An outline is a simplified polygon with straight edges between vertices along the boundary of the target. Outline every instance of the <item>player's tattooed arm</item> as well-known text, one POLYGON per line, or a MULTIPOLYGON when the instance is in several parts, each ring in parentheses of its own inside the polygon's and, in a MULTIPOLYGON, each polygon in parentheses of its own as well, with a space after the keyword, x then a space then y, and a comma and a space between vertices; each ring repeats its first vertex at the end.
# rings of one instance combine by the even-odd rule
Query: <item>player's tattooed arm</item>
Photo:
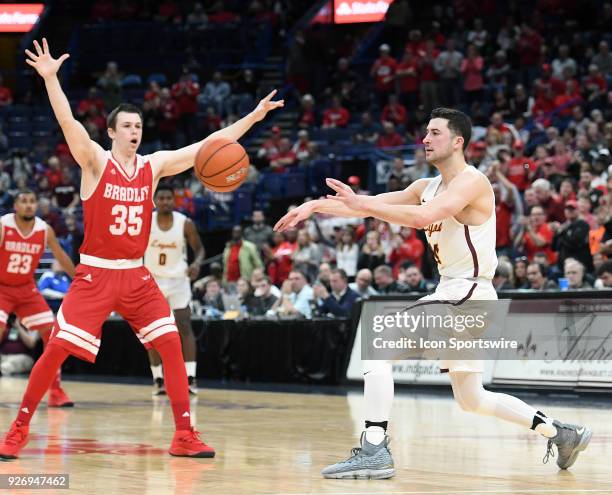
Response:
POLYGON ((47 244, 52 252, 53 255, 57 260, 70 278, 74 278, 75 271, 75 267, 72 261, 68 255, 61 246, 58 241, 54 231, 50 226, 48 226, 47 237, 47 244))
POLYGON ((35 69, 39 75, 43 78, 52 108, 72 154, 79 165, 83 168, 99 166, 104 162, 104 151, 99 144, 91 140, 84 126, 74 118, 69 102, 61 87, 57 74, 63 62, 70 56, 66 53, 55 59, 51 56, 47 40, 43 37, 42 45, 35 39, 34 44, 35 53, 26 48, 25 52, 27 56, 26 63, 35 69))

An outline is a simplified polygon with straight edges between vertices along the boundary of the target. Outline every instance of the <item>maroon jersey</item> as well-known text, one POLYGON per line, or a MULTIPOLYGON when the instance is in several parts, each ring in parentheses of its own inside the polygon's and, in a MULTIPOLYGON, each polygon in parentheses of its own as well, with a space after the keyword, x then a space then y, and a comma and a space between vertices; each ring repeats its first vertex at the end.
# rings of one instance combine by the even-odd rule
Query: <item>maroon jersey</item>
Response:
POLYGON ((109 150, 107 154, 107 162, 94 192, 88 198, 83 199, 84 239, 80 249, 81 254, 107 259, 137 259, 142 258, 148 244, 154 205, 152 198, 153 192, 153 175, 150 162, 140 155, 136 155, 134 172, 131 177, 114 158, 109 150))
POLYGON ((17 226, 14 213, 10 213, 0 217, 0 227, 2 231, 2 241, 0 245, 0 285, 19 286, 33 282, 33 275, 46 246, 47 236, 47 225, 42 219, 35 217, 33 230, 27 235, 23 235, 17 226))

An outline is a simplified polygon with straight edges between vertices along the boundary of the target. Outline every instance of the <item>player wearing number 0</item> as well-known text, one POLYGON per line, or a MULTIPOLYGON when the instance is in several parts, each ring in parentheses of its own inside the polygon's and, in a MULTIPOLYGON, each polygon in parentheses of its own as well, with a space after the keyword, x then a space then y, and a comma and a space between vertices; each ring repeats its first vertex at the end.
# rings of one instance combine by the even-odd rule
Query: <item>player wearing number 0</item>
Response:
MULTIPOLYGON (((74 277, 75 266, 60 245, 52 228, 41 219, 35 216, 38 204, 36 194, 29 190, 22 190, 16 196, 14 202, 14 212, 0 217, 0 339, 6 327, 8 317, 13 312, 20 320, 21 324, 31 330, 38 330, 45 345, 49 339, 54 319, 52 312, 37 288, 34 279, 34 273, 47 246, 51 249, 52 253, 69 276, 74 277)), ((60 386, 60 371, 59 368, 49 390, 48 403, 49 407, 70 407, 74 404, 60 386)))
MULTIPOLYGON (((470 118, 457 110, 441 108, 433 110, 423 142, 427 160, 440 171, 438 178, 417 180, 404 190, 372 196, 355 195, 349 186, 333 179, 327 179, 327 184, 336 192, 335 196, 309 202, 291 211, 276 224, 275 230, 283 230, 299 223, 315 212, 348 217, 375 217, 391 223, 425 230, 428 242, 434 253, 441 279, 434 293, 423 300, 457 301, 459 305, 468 300, 496 300, 497 296, 491 282, 497 263, 495 248, 495 210, 493 190, 486 176, 465 162, 464 153, 471 136, 470 118)), ((454 396, 463 410, 497 417, 536 431, 548 439, 546 461, 553 452, 553 443, 558 447, 557 465, 563 469, 572 465, 580 451, 585 449, 591 437, 591 429, 555 421, 515 397, 485 390, 482 385, 483 361, 441 361, 441 368, 449 373, 454 396)), ((383 361, 364 361, 364 399, 366 410, 365 430, 361 438, 361 447, 354 450, 349 458, 325 468, 322 473, 325 478, 388 478, 394 476, 394 464, 388 447, 387 426, 394 393, 391 363, 383 361)))
MULTIPOLYGON (((181 339, 190 394, 197 395, 196 374, 196 353, 195 340, 191 325, 191 313, 189 305, 191 298, 190 280, 195 280, 199 273, 201 263, 206 255, 195 225, 188 217, 174 210, 174 196, 172 186, 160 183, 154 195, 156 210, 153 215, 150 237, 144 259, 145 266, 153 276, 173 312, 181 339), (186 240, 195 255, 194 261, 188 266, 187 259, 186 240)), ((164 385, 162 363, 159 355, 155 349, 149 349, 148 354, 154 381, 154 395, 162 395, 166 393, 164 385)))
MULTIPOLYGON (((58 313, 51 340, 33 369, 16 419, 0 446, 0 458, 16 458, 27 442, 30 420, 59 367, 70 354, 91 362, 95 361, 100 346, 101 326, 111 312, 116 311, 127 320, 145 347, 157 349, 164 366, 167 390, 173 412, 176 431, 169 451, 171 455, 195 457, 214 457, 214 450, 200 440, 199 434, 191 425, 188 385, 179 336, 173 315, 166 300, 142 260, 148 242, 153 210, 152 194, 161 178, 183 172, 194 165, 196 154, 206 139, 175 151, 159 151, 147 157, 136 154, 142 137, 142 118, 139 108, 123 103, 108 115, 108 134, 112 142, 111 150, 107 151, 90 139, 84 127, 74 118, 68 101, 60 86, 57 73, 67 54, 55 59, 50 56, 47 40, 43 39, 42 45, 34 41, 35 53, 26 50, 28 64, 33 67, 44 80, 51 105, 72 154, 82 171, 80 192, 83 205, 84 223, 84 238, 80 251, 80 261, 74 279, 58 313)), ((255 123, 263 119, 268 111, 283 105, 282 101, 272 102, 273 91, 257 105, 255 110, 235 123, 209 136, 237 140, 255 123)))

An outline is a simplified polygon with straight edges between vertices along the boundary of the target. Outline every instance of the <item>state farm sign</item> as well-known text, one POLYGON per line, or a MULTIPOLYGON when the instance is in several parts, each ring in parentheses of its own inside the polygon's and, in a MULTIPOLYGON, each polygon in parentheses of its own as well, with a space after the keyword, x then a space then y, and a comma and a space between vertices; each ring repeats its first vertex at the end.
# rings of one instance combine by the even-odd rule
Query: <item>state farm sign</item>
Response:
POLYGON ((339 24, 346 23, 375 22, 381 21, 384 19, 389 6, 394 0, 334 0, 334 21, 339 24))
POLYGON ((44 7, 44 4, 0 4, 0 32, 27 32, 31 30, 33 26, 37 23, 44 7))

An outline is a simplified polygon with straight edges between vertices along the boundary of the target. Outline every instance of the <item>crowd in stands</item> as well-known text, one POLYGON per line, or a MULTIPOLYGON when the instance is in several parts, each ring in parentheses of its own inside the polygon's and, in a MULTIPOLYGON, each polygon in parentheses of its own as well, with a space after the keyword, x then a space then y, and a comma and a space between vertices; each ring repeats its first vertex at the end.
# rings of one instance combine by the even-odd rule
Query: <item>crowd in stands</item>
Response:
MULTIPOLYGON (((498 268, 494 280, 496 289, 555 290, 612 287, 612 61, 611 44, 612 4, 538 1, 529 13, 519 10, 520 2, 483 2, 478 11, 471 2, 437 3, 426 7, 407 0, 394 0, 371 57, 355 55, 357 46, 368 42, 349 31, 331 32, 318 24, 297 29, 286 49, 287 100, 295 99, 296 118, 290 129, 273 124, 255 155, 248 180, 256 184, 260 174, 287 174, 327 157, 324 147, 332 141, 371 150, 386 191, 398 190, 421 178, 433 177, 437 171, 426 162, 421 146, 430 109, 443 105, 461 109, 471 116, 474 128, 466 159, 490 178, 496 198, 498 268)), ((205 315, 220 317, 238 294, 238 312, 255 316, 327 315, 346 316, 354 299, 378 293, 431 292, 437 275, 422 232, 373 220, 361 221, 316 216, 291 232, 273 233, 262 212, 255 210, 250 226, 235 225, 219 265, 210 265, 210 273, 194 284, 194 300, 205 315)), ((177 78, 152 78, 143 97, 144 126, 143 153, 190 142, 233 122, 261 97, 257 70, 201 74, 195 57, 177 78)), ((78 172, 64 143, 43 157, 13 147, 0 127, 0 212, 11 210, 14 193, 26 186, 38 190, 41 216, 52 225, 74 258, 80 242, 78 172)), ((123 97, 123 69, 111 61, 84 98, 74 104, 74 111, 93 139, 105 141, 105 115, 123 97)), ((195 4, 183 13, 173 2, 163 2, 147 13, 203 30, 213 22, 232 22, 223 7, 237 2, 218 2, 210 8, 195 4)), ((183 176, 175 182, 177 208, 194 215, 193 198, 206 193, 222 202, 227 195, 209 194, 193 177, 183 176)), ((128 6, 102 0, 94 4, 93 19, 132 18, 128 6)), ((251 1, 248 8, 272 21, 283 13, 279 2, 251 1)), ((342 178, 362 195, 374 182, 371 177, 352 175, 342 178)), ((0 81, 0 112, 14 104, 13 92, 0 81)))

